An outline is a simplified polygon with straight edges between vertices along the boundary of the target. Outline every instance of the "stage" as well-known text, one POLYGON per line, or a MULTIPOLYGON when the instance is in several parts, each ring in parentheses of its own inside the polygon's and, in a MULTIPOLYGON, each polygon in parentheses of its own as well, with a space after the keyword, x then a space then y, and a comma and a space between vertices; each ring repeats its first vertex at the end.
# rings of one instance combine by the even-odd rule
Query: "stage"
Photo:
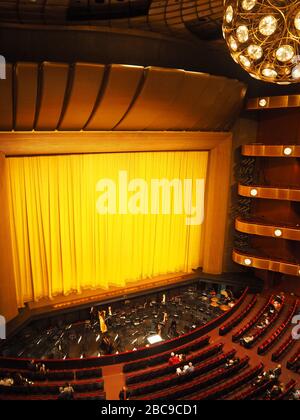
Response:
MULTIPOLYGON (((194 280, 187 284, 179 284, 175 287, 162 289, 135 297, 124 297, 108 304, 103 302, 71 310, 61 312, 57 315, 42 317, 38 321, 33 321, 8 341, 2 349, 2 354, 6 356, 29 358, 79 358, 119 353, 145 347, 160 341, 169 340, 204 325, 221 314, 225 310, 229 310, 228 302, 220 292, 224 290, 225 286, 194 280), (105 311, 106 334, 100 331, 98 311, 105 311)), ((239 297, 242 287, 227 287, 234 303, 234 297, 239 297)))

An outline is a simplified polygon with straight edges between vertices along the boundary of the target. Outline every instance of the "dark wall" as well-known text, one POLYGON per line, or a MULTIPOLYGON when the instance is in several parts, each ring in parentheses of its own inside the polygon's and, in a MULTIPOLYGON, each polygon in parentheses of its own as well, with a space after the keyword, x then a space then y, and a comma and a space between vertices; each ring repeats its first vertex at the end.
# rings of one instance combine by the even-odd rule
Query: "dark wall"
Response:
POLYGON ((252 78, 238 65, 233 61, 223 40, 214 42, 208 41, 200 41, 196 37, 190 41, 178 40, 171 33, 169 37, 150 32, 124 29, 116 29, 101 27, 85 27, 33 25, 18 25, 0 24, 0 54, 4 55, 8 61, 54 61, 73 62, 77 61, 98 62, 108 64, 112 63, 179 68, 187 70, 200 71, 238 79, 248 84, 249 88, 248 96, 280 95, 299 91, 299 85, 281 86, 259 82, 252 78))

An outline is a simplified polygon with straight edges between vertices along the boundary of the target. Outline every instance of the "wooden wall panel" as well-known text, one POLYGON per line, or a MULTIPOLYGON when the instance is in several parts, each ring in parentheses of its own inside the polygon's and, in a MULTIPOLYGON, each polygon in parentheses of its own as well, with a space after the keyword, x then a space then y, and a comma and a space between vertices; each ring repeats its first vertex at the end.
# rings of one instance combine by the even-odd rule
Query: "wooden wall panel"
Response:
POLYGON ((253 200, 251 208, 251 217, 259 217, 263 218, 268 222, 276 224, 276 223, 288 224, 290 223, 295 225, 298 224, 300 225, 300 202, 294 202, 283 200, 271 200, 273 201, 261 199, 259 200, 253 200))
POLYGON ((36 125, 36 130, 53 130, 57 128, 63 108, 64 100, 66 92, 69 68, 68 64, 52 63, 45 62, 43 65, 42 87, 39 112, 36 125))
POLYGON ((292 240, 296 241, 300 241, 300 227, 294 226, 296 227, 290 226, 288 227, 279 223, 277 224, 269 224, 260 222, 256 222, 255 219, 250 221, 239 218, 235 222, 235 226, 238 231, 249 234, 254 235, 264 236, 271 237, 276 237, 275 231, 279 230, 283 233, 279 238, 292 240))
POLYGON ((0 153, 0 192, 1 212, 0 235, 0 311, 0 315, 5 316, 7 321, 13 319, 18 313, 14 274, 12 253, 11 232, 10 227, 9 210, 8 189, 6 165, 5 157, 3 153, 0 153))
POLYGON ((292 108, 294 109, 272 110, 267 110, 259 114, 259 124, 258 129, 257 142, 266 144, 285 145, 293 144, 298 145, 300 144, 300 108, 292 108))
POLYGON ((249 267, 249 265, 246 265, 245 262, 246 258, 251 260, 251 267, 257 268, 262 270, 266 270, 278 272, 286 274, 293 276, 300 276, 300 267, 298 264, 290 263, 274 259, 267 258, 251 255, 234 250, 233 253, 233 260, 238 264, 243 265, 249 267))
POLYGON ((15 130, 31 130, 34 125, 36 110, 37 99, 38 77, 38 63, 18 63, 16 66, 16 85, 15 98, 16 104, 15 115, 15 130))
MULTIPOLYGON (((221 77, 175 69, 121 65, 106 65, 86 63, 78 63, 74 65, 52 62, 46 62, 42 64, 32 63, 18 63, 5 83, 0 82, 4 88, 0 102, 0 106, 5 109, 0 121, 0 129, 14 129, 18 131, 77 130, 97 131, 106 130, 158 130, 172 130, 227 131, 239 114, 245 93, 245 86, 240 82, 221 77), (12 120, 17 122, 12 128, 12 120), (16 106, 12 109, 14 102, 16 106)), ((8 73, 13 68, 8 65, 8 73)))
POLYGON ((0 133, 0 150, 4 152, 7 156, 22 156, 43 155, 64 154, 87 153, 139 152, 152 151, 201 150, 210 150, 218 146, 220 142, 224 142, 230 135, 229 133, 197 132, 116 132, 118 131, 92 132, 83 131, 77 132, 18 132, 0 133))
POLYGON ((278 188, 274 187, 254 186, 247 186, 239 184, 238 189, 238 193, 243 196, 248 197, 252 197, 251 191, 255 189, 257 190, 257 194, 255 198, 263 198, 275 200, 283 200, 296 201, 300 201, 300 188, 298 189, 278 188))
POLYGON ((69 100, 59 127, 60 130, 79 130, 86 125, 92 113, 102 84, 105 66, 103 65, 80 63, 76 63, 73 70, 73 81, 69 98, 69 100))
POLYGON ((6 79, 0 79, 0 131, 12 130, 13 128, 13 79, 13 68, 12 64, 6 64, 6 79))
POLYGON ((100 101, 91 118, 86 127, 87 130, 111 130, 117 125, 126 113, 130 105, 133 100, 144 73, 144 68, 139 66, 132 66, 116 65, 114 64, 110 66, 107 85, 100 101))
MULTIPOLYGON (((199 109, 201 106, 202 98, 209 94, 211 75, 200 73, 186 72, 186 74, 182 88, 178 93, 177 101, 175 103, 173 107, 173 113, 174 117, 169 117, 165 123, 166 127, 178 130, 182 130, 185 127, 193 127, 199 119, 200 112, 199 109)), ((165 116, 160 117, 165 121, 165 116)))
POLYGON ((300 188, 300 169, 299 160, 294 158, 286 159, 285 158, 279 159, 267 158, 265 159, 261 159, 258 164, 259 175, 257 183, 270 186, 274 186, 282 188, 300 188))
POLYGON ((176 93, 177 89, 179 89, 182 83, 184 75, 184 72, 180 70, 173 70, 150 67, 145 70, 145 81, 140 93, 137 97, 131 108, 120 123, 116 127, 117 130, 134 130, 155 129, 161 129, 159 122, 159 116, 166 111, 172 102, 176 93))
POLYGON ((193 128, 195 130, 199 129, 200 126, 206 127, 205 130, 212 125, 219 127, 224 126, 224 119, 228 118, 228 116, 232 114, 227 111, 232 107, 232 103, 234 97, 232 98, 233 93, 230 86, 225 83, 217 77, 211 76, 210 81, 210 89, 206 91, 204 96, 203 94, 199 100, 199 104, 201 111, 200 117, 197 121, 193 128), (219 98, 227 98, 226 103, 226 110, 219 98), (214 112, 210 111, 214 108, 214 112))
POLYGON ((203 271, 215 274, 220 274, 223 270, 223 263, 225 243, 225 238, 228 214, 228 204, 230 188, 231 166, 232 142, 231 135, 224 141, 219 143, 219 145, 210 152, 208 172, 208 180, 206 201, 205 206, 206 210, 205 217, 205 222, 204 241, 205 247, 203 267, 203 271))
POLYGON ((290 145, 283 145, 255 144, 248 144, 242 146, 242 154, 246 156, 270 157, 278 157, 288 159, 295 157, 300 157, 300 145, 288 144, 290 145), (285 155, 284 151, 287 147, 291 148, 292 152, 289 156, 285 155))

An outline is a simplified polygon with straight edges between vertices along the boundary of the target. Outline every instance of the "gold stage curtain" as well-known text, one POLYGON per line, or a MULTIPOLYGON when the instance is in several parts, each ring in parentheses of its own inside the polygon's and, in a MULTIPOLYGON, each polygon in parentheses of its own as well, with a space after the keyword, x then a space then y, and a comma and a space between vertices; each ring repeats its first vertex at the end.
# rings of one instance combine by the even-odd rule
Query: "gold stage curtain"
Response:
MULTIPOLYGON (((26 302, 73 292, 79 293, 83 290, 100 288, 107 289, 111 286, 125 287, 127 283, 168 273, 187 272, 202 265, 203 247, 202 235, 203 225, 188 225, 186 222, 187 214, 175 214, 171 205, 171 214, 121 214, 118 186, 120 171, 128 171, 128 183, 134 178, 143 179, 150 185, 152 179, 194 179, 205 179, 208 161, 208 152, 147 152, 143 153, 128 153, 8 158, 11 222, 15 275, 19 307, 26 302), (99 214, 97 204, 102 193, 97 191, 98 181, 104 178, 115 180, 117 200, 116 204, 117 214, 99 214)), ((195 203, 196 188, 194 184, 193 193, 193 202, 195 203)), ((128 200, 139 190, 128 193, 128 200)), ((168 196, 162 194, 161 203, 168 196)), ((171 193, 172 205, 175 194, 171 193)), ((148 202, 142 200, 144 208, 148 202)))

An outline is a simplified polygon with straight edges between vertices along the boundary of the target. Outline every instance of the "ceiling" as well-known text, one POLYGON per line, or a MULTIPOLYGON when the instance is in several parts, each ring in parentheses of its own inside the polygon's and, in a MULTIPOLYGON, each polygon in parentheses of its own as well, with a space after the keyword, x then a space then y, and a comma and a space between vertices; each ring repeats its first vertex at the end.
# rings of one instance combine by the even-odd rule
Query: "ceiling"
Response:
POLYGON ((247 84, 249 97, 280 95, 299 93, 299 84, 288 86, 280 86, 254 80, 232 60, 221 34, 221 27, 223 8, 223 0, 0 0, 0 52, 9 62, 26 61, 42 62, 47 61, 59 61, 73 63, 79 61, 108 64, 119 63, 144 66, 158 66, 197 71, 238 79, 247 84))
POLYGON ((220 24, 222 16, 223 4, 222 0, 104 0, 15 0, 5 1, 1 0, 0 5, 0 21, 4 22, 49 24, 106 26, 116 28, 140 29, 154 32, 171 34, 175 36, 188 38, 195 35, 201 39, 215 39, 221 36, 220 24))
POLYGON ((0 81, 0 131, 49 131, 53 130, 66 131, 86 131, 115 130, 119 131, 142 130, 160 130, 225 131, 229 129, 241 110, 246 92, 245 85, 238 81, 201 73, 154 67, 131 66, 114 64, 110 65, 77 62, 73 64, 50 62, 39 63, 19 62, 13 65, 8 63, 6 79, 0 81))

